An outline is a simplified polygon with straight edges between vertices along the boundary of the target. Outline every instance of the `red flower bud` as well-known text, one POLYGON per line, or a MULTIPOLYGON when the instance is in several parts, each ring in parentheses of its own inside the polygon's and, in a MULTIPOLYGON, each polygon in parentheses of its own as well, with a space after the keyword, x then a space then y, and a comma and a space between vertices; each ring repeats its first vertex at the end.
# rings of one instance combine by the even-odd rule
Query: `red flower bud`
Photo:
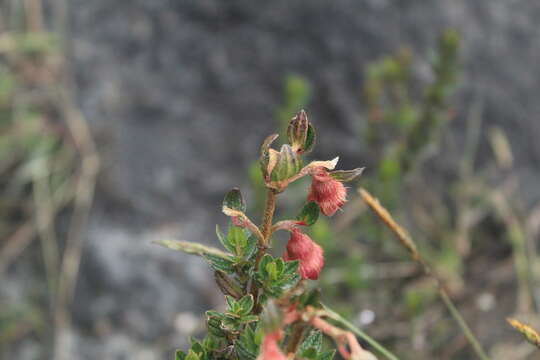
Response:
POLYGON ((262 341, 260 353, 256 360, 287 360, 287 357, 283 353, 279 347, 278 342, 281 338, 281 331, 279 330, 274 332, 266 334, 262 341))
POLYGON ((295 228, 291 231, 291 236, 289 240, 283 257, 285 261, 299 260, 299 273, 303 279, 310 279, 314 280, 318 279, 319 274, 323 267, 324 263, 323 251, 321 247, 314 242, 309 236, 303 233, 299 229, 295 228))
POLYGON ((339 181, 330 176, 325 168, 319 167, 312 172, 312 183, 310 191, 308 195, 308 201, 313 201, 318 205, 322 213, 327 216, 332 216, 346 201, 346 189, 342 182, 339 181))

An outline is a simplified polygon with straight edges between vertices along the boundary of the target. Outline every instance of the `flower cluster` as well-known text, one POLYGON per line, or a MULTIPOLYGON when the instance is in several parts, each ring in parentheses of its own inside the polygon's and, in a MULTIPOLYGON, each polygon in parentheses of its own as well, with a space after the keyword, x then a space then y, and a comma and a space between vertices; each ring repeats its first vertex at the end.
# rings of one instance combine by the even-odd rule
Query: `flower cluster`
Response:
POLYGON ((200 244, 168 241, 161 244, 175 249, 203 256, 214 270, 216 282, 226 299, 227 307, 224 312, 207 311, 209 336, 202 342, 193 341, 189 353, 177 352, 176 360, 201 360, 224 359, 253 360, 282 360, 296 358, 315 360, 330 360, 335 351, 319 351, 322 345, 322 333, 334 339, 342 356, 347 359, 358 359, 357 354, 370 354, 361 348, 352 334, 336 328, 323 320, 322 307, 314 290, 307 290, 306 281, 318 279, 324 265, 324 256, 322 247, 312 240, 305 230, 316 222, 320 213, 326 216, 332 216, 346 203, 347 191, 343 183, 353 180, 361 174, 362 169, 346 170, 335 170, 338 158, 326 161, 313 161, 304 166, 304 157, 313 149, 315 142, 315 130, 304 111, 300 111, 291 121, 287 130, 287 143, 282 145, 279 151, 270 147, 278 136, 270 135, 262 144, 260 154, 260 164, 267 195, 262 223, 258 226, 246 213, 247 207, 239 189, 234 189, 225 195, 222 207, 223 213, 231 219, 226 235, 217 226, 216 233, 225 251, 200 244), (277 196, 284 193, 292 182, 306 176, 312 179, 310 188, 306 190, 306 202, 296 218, 273 223, 277 196), (282 257, 275 257, 268 253, 273 244, 273 234, 281 229, 291 233, 282 257), (314 329, 308 335, 304 330, 308 328, 314 329), (287 327, 293 329, 286 332, 287 327))

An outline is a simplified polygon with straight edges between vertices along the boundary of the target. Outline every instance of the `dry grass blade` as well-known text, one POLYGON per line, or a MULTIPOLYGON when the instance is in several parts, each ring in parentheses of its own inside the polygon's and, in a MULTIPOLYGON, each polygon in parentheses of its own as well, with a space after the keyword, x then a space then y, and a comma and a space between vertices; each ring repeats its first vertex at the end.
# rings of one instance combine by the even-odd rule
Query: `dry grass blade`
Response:
POLYGON ((379 201, 364 189, 360 188, 359 191, 360 194, 369 207, 389 228, 396 236, 398 239, 407 250, 415 261, 419 261, 420 257, 415 243, 405 229, 400 226, 393 218, 389 212, 382 206, 380 205, 379 201))
POLYGON ((513 319, 507 319, 508 323, 516 330, 524 336, 528 342, 529 342, 535 346, 540 349, 540 335, 531 327, 520 322, 520 321, 513 319))
POLYGON ((483 360, 488 360, 489 358, 476 338, 460 313, 450 298, 445 288, 443 283, 437 275, 422 257, 418 251, 415 243, 406 230, 397 223, 389 212, 381 205, 377 199, 364 189, 360 188, 359 193, 368 206, 385 224, 395 235, 400 242, 407 250, 413 259, 421 266, 425 273, 431 277, 436 283, 438 287, 438 293, 451 315, 456 321, 478 357, 483 360))

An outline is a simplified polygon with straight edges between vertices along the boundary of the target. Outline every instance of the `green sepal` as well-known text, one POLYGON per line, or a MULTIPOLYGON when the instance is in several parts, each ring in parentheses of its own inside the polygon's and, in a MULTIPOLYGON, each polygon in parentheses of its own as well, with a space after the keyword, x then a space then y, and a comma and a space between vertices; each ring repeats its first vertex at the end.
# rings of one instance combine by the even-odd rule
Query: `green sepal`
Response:
POLYGON ((297 174, 301 170, 303 163, 300 155, 293 151, 290 145, 284 144, 281 148, 279 153, 277 162, 271 173, 271 179, 274 181, 282 181, 287 179, 297 174))
POLYGON ((275 141, 279 135, 277 134, 272 134, 266 138, 261 146, 260 151, 260 163, 261 169, 263 176, 263 178, 267 178, 269 176, 268 171, 268 166, 270 157, 269 152, 271 144, 275 141))
POLYGON ((309 123, 306 139, 304 146, 304 153, 308 153, 312 151, 314 147, 316 138, 316 133, 314 127, 310 124, 309 123))
POLYGON ((312 225, 318 220, 319 214, 319 206, 314 202, 309 202, 303 207, 300 213, 296 218, 296 220, 301 221, 307 226, 311 226, 312 225))
POLYGON ((349 182, 354 180, 362 174, 365 168, 355 168, 357 169, 349 170, 338 170, 329 172, 329 175, 335 179, 341 182, 349 182))

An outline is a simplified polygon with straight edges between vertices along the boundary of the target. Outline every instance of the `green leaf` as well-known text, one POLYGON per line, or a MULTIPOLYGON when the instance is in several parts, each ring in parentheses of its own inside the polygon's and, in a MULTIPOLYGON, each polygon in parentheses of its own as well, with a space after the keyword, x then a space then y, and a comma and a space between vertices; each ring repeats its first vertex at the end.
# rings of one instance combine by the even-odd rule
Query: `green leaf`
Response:
POLYGON ((338 170, 330 172, 329 175, 333 177, 335 179, 341 182, 349 182, 354 180, 362 174, 365 168, 355 168, 357 169, 349 170, 338 170))
POLYGON ((247 244, 244 250, 243 256, 245 260, 249 261, 257 253, 258 247, 257 248, 258 241, 257 237, 254 235, 250 235, 247 240, 247 244))
POLYGON ((236 301, 233 297, 226 295, 225 297, 228 308, 228 312, 229 311, 234 313, 235 311, 234 310, 236 306, 236 301))
POLYGON ((241 323, 246 323, 255 322, 259 320, 259 317, 256 315, 244 315, 246 316, 242 316, 240 320, 241 323))
POLYGON ((198 354, 202 354, 206 351, 205 350, 201 343, 197 340, 195 338, 191 337, 190 339, 191 345, 191 350, 198 354))
POLYGON ((322 348, 322 345, 323 337, 321 332, 317 330, 312 330, 301 345, 300 344, 299 352, 302 353, 307 350, 311 348, 313 348, 314 349, 316 353, 320 352, 322 348))
POLYGON ((223 201, 223 206, 225 206, 234 210, 239 210, 237 211, 245 212, 246 210, 246 204, 243 199, 242 195, 239 189, 238 188, 234 188, 226 194, 223 201))
POLYGON ((266 278, 268 277, 268 274, 266 270, 266 266, 270 263, 273 262, 273 258, 271 255, 267 254, 265 254, 260 262, 259 267, 259 271, 262 276, 266 278))
POLYGON ((243 255, 248 244, 248 237, 245 230, 239 227, 235 226, 231 224, 229 227, 229 231, 227 237, 228 242, 233 248, 232 252, 238 256, 242 256, 243 255))
POLYGON ((313 348, 308 348, 301 352, 300 353, 300 358, 310 360, 317 360, 317 351, 313 348))
POLYGON ((212 268, 217 271, 221 271, 226 273, 230 273, 234 272, 234 263, 231 258, 224 258, 210 254, 208 254, 204 255, 205 258, 209 263, 212 268))
POLYGON ((178 349, 175 353, 175 360, 185 360, 186 356, 186 355, 183 351, 179 350, 178 349))
POLYGON ((328 350, 323 352, 318 356, 318 360, 332 360, 334 357, 336 350, 332 349, 333 350, 328 350))
POLYGON ((289 261, 285 262, 284 274, 287 275, 293 275, 297 273, 298 272, 299 260, 292 260, 294 261, 289 261))
POLYGON ((314 224, 317 220, 319 216, 319 209, 318 205, 314 202, 309 202, 303 207, 300 213, 296 218, 296 220, 301 221, 307 226, 310 226, 314 224))
POLYGON ((238 312, 242 315, 246 315, 250 313, 252 309, 254 304, 254 300, 252 295, 248 294, 241 298, 238 302, 240 308, 240 312, 238 312))
POLYGON ((282 292, 290 289, 297 285, 297 283, 301 280, 300 275, 296 274, 294 275, 281 280, 277 285, 280 287, 281 291, 282 292))
POLYGON ((312 306, 316 308, 321 308, 320 301, 321 292, 319 288, 317 288, 307 292, 303 293, 300 297, 299 302, 300 307, 312 306))
POLYGON ((192 350, 189 350, 188 354, 185 356, 185 360, 200 360, 200 356, 192 350))
POLYGON ((246 326, 245 330, 241 334, 239 340, 235 344, 235 349, 238 356, 240 360, 255 360, 259 351, 258 343, 256 337, 256 333, 251 326, 246 326))
POLYGON ((235 251, 235 247, 229 242, 228 236, 226 236, 224 235, 219 227, 219 225, 216 225, 216 234, 220 242, 228 251, 233 252, 235 251))

